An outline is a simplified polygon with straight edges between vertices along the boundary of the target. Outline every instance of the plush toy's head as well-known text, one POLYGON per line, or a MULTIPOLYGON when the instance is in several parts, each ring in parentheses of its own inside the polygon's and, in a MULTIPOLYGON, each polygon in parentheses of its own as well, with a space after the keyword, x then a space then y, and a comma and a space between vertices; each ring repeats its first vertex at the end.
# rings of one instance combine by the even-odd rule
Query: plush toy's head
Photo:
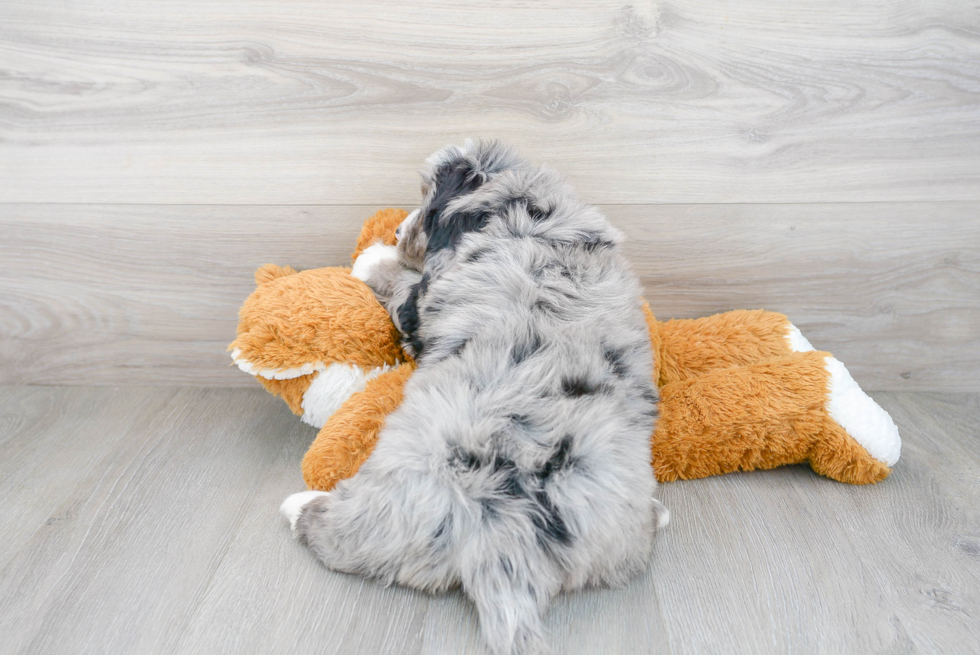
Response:
MULTIPOLYGON (((237 337, 229 347, 235 362, 242 370, 256 377, 270 392, 283 397, 292 410, 313 426, 320 427, 350 393, 363 389, 366 381, 407 359, 399 344, 400 335, 386 312, 363 282, 350 276, 350 269, 341 267, 315 269, 299 272, 289 267, 265 265, 254 273, 257 287, 240 309, 237 337)), ((407 214, 403 210, 378 211, 364 226, 353 256, 376 241, 393 244, 395 229, 407 214)))

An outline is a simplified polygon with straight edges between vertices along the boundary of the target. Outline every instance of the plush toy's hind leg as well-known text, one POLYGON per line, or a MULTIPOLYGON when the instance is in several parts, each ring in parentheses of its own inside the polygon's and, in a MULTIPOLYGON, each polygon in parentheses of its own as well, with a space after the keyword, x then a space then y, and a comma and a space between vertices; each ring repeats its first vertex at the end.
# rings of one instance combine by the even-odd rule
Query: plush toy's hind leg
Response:
POLYGON ((701 376, 667 384, 661 390, 660 416, 653 439, 653 464, 658 480, 692 479, 740 470, 764 469, 808 461, 816 472, 842 482, 860 484, 876 482, 887 476, 901 451, 897 429, 887 414, 857 386, 841 363, 827 353, 813 351, 796 353, 753 364, 712 371, 701 376))
POLYGON ((660 385, 688 379, 722 368, 749 364, 794 353, 813 350, 809 343, 783 314, 761 310, 737 310, 697 319, 674 319, 658 325, 660 342, 660 385))
POLYGON ((403 386, 415 368, 413 363, 404 363, 396 368, 368 381, 364 391, 352 395, 325 423, 303 459, 302 468, 305 482, 311 489, 325 491, 332 489, 339 480, 352 476, 373 451, 377 438, 386 418, 401 402, 403 386))

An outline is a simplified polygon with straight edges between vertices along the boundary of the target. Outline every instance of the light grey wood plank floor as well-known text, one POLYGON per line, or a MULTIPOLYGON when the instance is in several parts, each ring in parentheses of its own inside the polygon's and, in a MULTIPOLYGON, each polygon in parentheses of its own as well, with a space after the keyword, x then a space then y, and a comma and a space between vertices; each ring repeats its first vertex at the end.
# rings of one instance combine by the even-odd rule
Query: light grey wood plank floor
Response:
POLYGON ((975 3, 935 0, 847 3, 829 0, 788 3, 712 0, 625 3, 619 0, 469 3, 447 0, 421 2, 276 0, 146 0, 136 7, 126 0, 2 0, 0 9, 0 201, 279 204, 401 204, 414 200, 417 181, 404 175, 435 148, 468 136, 502 138, 519 144, 532 157, 567 173, 592 203, 980 200, 980 20, 975 3))
MULTIPOLYGON (((64 205, 0 205, 0 369, 0 383, 252 385, 252 379, 230 366, 225 347, 234 335, 238 307, 253 288, 252 271, 265 262, 304 268, 346 264, 361 224, 377 207, 312 207, 64 205)), ((818 348, 834 351, 866 389, 980 391, 980 216, 974 203, 830 203, 810 205, 615 205, 602 207, 612 222, 627 233, 626 252, 644 284, 647 299, 660 318, 701 316, 737 308, 764 308, 788 314, 818 348)))
MULTIPOLYGON (((303 487, 298 463, 314 433, 259 389, 0 387, 0 654, 53 652, 438 654, 482 653, 474 613, 459 593, 433 597, 324 570, 289 534, 276 509, 284 496, 303 487)), ((822 479, 802 466, 662 485, 658 493, 673 512, 671 525, 659 536, 650 569, 623 589, 586 591, 559 598, 547 618, 551 641, 559 653, 980 653, 980 493, 980 397, 976 394, 920 394, 892 392, 874 395, 894 417, 904 435, 904 455, 891 477, 873 487, 853 487, 822 479)))

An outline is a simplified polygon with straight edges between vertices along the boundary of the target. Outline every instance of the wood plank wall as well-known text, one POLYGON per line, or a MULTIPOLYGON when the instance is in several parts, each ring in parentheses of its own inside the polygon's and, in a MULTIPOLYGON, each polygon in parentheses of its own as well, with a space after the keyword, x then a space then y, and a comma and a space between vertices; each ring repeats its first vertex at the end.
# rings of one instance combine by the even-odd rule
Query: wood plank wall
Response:
POLYGON ((251 289, 251 269, 270 261, 302 268, 345 263, 360 221, 381 205, 410 206, 417 201, 417 166, 432 149, 468 136, 501 138, 563 173, 629 235, 629 253, 657 315, 690 317, 741 307, 763 307, 788 313, 817 347, 834 351, 867 389, 980 390, 980 10, 969 3, 935 1, 782 3, 693 0, 627 4, 590 0, 549 3, 181 1, 0 1, 0 383, 249 385, 247 377, 226 365, 224 346, 233 336, 236 308, 251 289))

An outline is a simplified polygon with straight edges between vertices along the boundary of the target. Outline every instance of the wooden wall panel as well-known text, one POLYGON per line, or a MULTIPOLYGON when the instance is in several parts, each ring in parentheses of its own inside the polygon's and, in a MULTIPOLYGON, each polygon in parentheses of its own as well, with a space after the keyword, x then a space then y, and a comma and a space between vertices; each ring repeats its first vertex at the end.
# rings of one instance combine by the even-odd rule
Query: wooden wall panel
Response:
MULTIPOLYGON (((224 348, 234 335, 237 308, 252 289, 252 270, 267 261, 302 268, 346 264, 360 224, 376 208, 361 206, 329 207, 57 205, 0 205, 0 383, 43 383, 248 385, 252 380, 229 364, 224 348)), ((973 203, 861 203, 808 205, 660 205, 606 206, 603 211, 627 234, 627 253, 645 284, 647 297, 659 317, 692 317, 737 308, 762 307, 787 313, 818 348, 834 351, 863 385, 870 389, 973 390, 980 388, 980 225, 973 203)))
POLYGON ((872 3, 681 0, 627 4, 596 0, 485 3, 292 0, 189 0, 107 1, 1 0, 0 19, 0 202, 305 204, 399 204, 415 199, 418 163, 436 147, 470 136, 501 138, 519 145, 527 154, 566 173, 593 203, 677 203, 980 200, 980 19, 971 3, 908 0, 872 3))

